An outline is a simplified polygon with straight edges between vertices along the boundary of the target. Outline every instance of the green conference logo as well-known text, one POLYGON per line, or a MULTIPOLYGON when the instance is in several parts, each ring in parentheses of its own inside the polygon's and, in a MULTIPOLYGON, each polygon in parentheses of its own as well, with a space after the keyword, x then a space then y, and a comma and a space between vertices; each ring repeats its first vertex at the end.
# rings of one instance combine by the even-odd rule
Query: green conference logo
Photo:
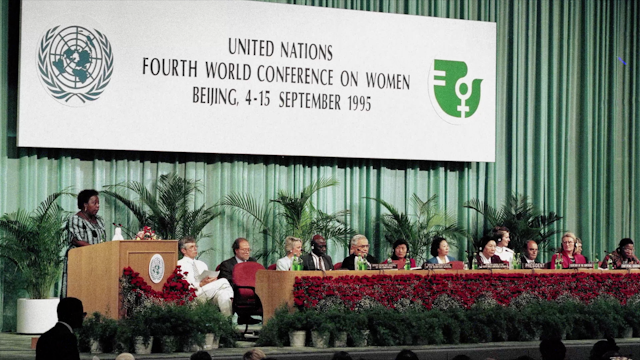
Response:
POLYGON ((63 28, 59 25, 46 31, 40 42, 37 58, 37 65, 43 85, 56 100, 63 104, 73 106, 82 106, 97 100, 104 91, 111 79, 114 61, 112 47, 106 36, 96 29, 92 31, 84 27, 74 25, 63 28))
POLYGON ((472 117, 478 108, 481 98, 481 91, 480 86, 483 79, 473 79, 469 85, 469 79, 465 78, 468 72, 467 63, 460 61, 435 59, 434 62, 432 76, 432 94, 438 106, 434 106, 444 120, 458 124, 463 123, 465 119, 472 117))

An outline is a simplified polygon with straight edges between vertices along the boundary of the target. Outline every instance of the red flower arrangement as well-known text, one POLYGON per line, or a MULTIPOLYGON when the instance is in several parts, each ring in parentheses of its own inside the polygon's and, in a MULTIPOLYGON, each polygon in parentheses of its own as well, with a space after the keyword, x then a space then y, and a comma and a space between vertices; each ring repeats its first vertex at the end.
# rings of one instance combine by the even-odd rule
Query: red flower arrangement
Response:
POLYGON ((443 294, 449 295, 464 307, 469 308, 482 293, 490 292, 498 303, 505 306, 513 299, 524 292, 528 292, 546 301, 552 301, 565 294, 570 294, 581 301, 587 303, 599 295, 608 294, 616 298, 624 305, 628 298, 640 292, 640 274, 614 273, 602 273, 596 274, 578 273, 538 274, 469 274, 403 275, 344 276, 334 277, 296 277, 293 292, 295 306, 312 308, 322 299, 329 296, 339 296, 347 306, 353 309, 357 302, 367 295, 390 309, 401 299, 418 300, 427 308, 431 310, 434 299, 443 294))
POLYGON ((142 230, 139 231, 136 235, 135 241, 136 240, 161 240, 161 239, 152 228, 148 226, 144 226, 142 230))
POLYGON ((120 280, 121 291, 125 313, 129 316, 137 307, 142 306, 148 301, 159 303, 166 303, 170 302, 179 305, 185 305, 195 299, 195 289, 192 288, 182 273, 180 266, 178 265, 163 286, 163 290, 159 291, 153 290, 139 274, 130 267, 123 268, 123 274, 120 280))

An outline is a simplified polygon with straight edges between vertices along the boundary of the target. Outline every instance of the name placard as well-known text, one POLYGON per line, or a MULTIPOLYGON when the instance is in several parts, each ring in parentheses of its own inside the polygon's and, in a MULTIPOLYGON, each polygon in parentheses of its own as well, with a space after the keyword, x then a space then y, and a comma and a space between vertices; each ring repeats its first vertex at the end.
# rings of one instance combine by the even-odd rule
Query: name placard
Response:
POLYGON ((23 0, 21 11, 18 135, 19 147, 65 148, 181 152, 458 161, 495 161, 496 76, 496 23, 248 1, 57 1, 23 0), (322 146, 308 146, 313 139, 321 139, 322 146))
POLYGON ((446 269, 452 269, 452 263, 438 264, 426 263, 426 262, 422 265, 422 269, 429 270, 436 270, 441 269, 439 270, 446 269))
POLYGON ((389 270, 394 269, 392 270, 397 270, 398 268, 397 264, 391 263, 393 264, 388 264, 384 263, 386 264, 371 264, 371 270, 389 270))
POLYGON ((576 269, 585 268, 589 268, 593 269, 594 267, 593 263, 589 263, 587 264, 569 264, 569 269, 576 269))
POLYGON ((640 264, 621 264, 621 269, 640 269, 640 264))
POLYGON ((523 264, 522 265, 523 269, 543 269, 545 268, 545 264, 543 263, 525 263, 523 264))
POLYGON ((479 269, 508 269, 509 267, 509 265, 505 263, 500 263, 502 264, 483 264, 479 266, 479 269))

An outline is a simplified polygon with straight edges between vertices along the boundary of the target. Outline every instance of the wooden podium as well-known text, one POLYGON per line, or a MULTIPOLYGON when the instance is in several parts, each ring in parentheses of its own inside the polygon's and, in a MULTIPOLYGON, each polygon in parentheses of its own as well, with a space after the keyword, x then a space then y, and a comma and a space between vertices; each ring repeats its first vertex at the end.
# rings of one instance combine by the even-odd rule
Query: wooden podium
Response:
POLYGON ((122 318, 119 280, 125 267, 129 266, 135 271, 155 290, 161 291, 164 284, 175 268, 178 260, 177 241, 173 240, 149 241, 126 241, 111 241, 89 246, 75 248, 69 251, 67 296, 79 298, 83 303, 84 311, 90 314, 97 311, 111 318, 122 318), (164 275, 160 283, 153 283, 150 278, 149 271, 149 262, 155 254, 159 254, 164 261, 164 275))

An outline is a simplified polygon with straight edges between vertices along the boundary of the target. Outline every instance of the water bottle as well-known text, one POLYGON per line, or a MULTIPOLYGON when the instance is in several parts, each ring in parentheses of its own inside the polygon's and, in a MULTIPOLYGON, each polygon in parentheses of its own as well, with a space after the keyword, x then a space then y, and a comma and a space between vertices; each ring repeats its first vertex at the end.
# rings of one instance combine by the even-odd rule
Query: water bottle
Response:
POLYGON ((607 269, 609 270, 613 270, 613 262, 610 256, 607 261, 607 269))
POLYGON ((473 270, 477 270, 478 268, 477 253, 475 252, 473 253, 472 262, 472 268, 473 270))
POLYGON ((555 264, 555 269, 557 270, 562 269, 562 255, 561 253, 557 253, 556 255, 555 264))
POLYGON ((405 263, 404 268, 405 270, 409 270, 411 269, 410 260, 411 259, 405 258, 405 263))
POLYGON ((593 267, 594 269, 598 269, 599 267, 599 261, 597 256, 595 256, 594 263, 593 262, 593 267))

